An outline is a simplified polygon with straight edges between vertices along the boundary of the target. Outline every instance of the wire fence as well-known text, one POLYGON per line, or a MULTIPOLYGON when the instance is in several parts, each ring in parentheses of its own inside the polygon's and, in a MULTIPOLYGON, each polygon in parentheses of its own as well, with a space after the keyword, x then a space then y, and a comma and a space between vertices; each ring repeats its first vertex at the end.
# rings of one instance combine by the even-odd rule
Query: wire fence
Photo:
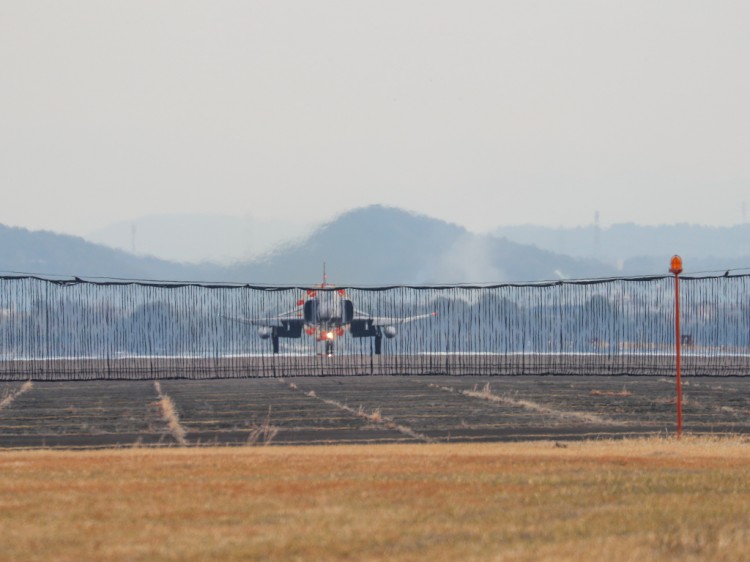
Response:
MULTIPOLYGON (((674 282, 671 276, 472 286, 300 287, 122 281, 61 280, 22 275, 0 277, 0 380, 148 379, 291 376, 448 374, 453 375, 674 375, 674 282)), ((750 370, 750 275, 681 278, 682 366, 684 376, 704 375, 745 376, 750 370)))

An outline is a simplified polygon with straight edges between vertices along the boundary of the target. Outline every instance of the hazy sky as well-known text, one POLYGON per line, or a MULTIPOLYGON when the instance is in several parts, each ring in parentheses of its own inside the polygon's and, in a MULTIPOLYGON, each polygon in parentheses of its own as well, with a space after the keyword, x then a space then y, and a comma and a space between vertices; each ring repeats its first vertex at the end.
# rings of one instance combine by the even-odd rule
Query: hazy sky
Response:
POLYGON ((314 1, 70 1, 0 0, 0 223, 83 234, 111 222, 157 213, 206 212, 319 221, 351 207, 380 203, 422 212, 481 231, 503 224, 577 225, 591 223, 597 209, 604 225, 618 222, 732 224, 742 221, 742 203, 750 198, 750 2, 670 0, 314 1))

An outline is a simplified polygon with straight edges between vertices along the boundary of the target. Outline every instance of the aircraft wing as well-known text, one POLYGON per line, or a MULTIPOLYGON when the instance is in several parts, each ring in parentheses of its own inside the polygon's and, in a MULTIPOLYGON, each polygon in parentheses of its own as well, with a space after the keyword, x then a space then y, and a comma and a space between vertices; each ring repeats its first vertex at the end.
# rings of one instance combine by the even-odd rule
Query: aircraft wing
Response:
POLYGON ((264 316, 253 318, 221 315, 222 318, 249 325, 261 327, 266 327, 277 328, 289 325, 290 323, 303 325, 304 321, 301 315, 301 309, 297 308, 278 314, 268 314, 264 316))
POLYGON ((374 317, 372 316, 368 317, 354 318, 371 322, 373 326, 389 326, 406 324, 414 321, 435 316, 437 314, 433 313, 428 313, 405 317, 374 317))
POLYGON ((354 338, 369 337, 377 337, 384 334, 388 337, 393 337, 396 333, 396 326, 408 323, 413 321, 435 316, 435 313, 430 313, 404 317, 381 317, 368 315, 359 311, 355 311, 357 315, 350 321, 350 333, 354 338))
POLYGON ((222 316, 223 318, 237 322, 259 327, 278 328, 289 329, 289 327, 298 325, 301 327, 305 322, 303 318, 290 318, 285 315, 256 318, 250 318, 227 316, 222 316))

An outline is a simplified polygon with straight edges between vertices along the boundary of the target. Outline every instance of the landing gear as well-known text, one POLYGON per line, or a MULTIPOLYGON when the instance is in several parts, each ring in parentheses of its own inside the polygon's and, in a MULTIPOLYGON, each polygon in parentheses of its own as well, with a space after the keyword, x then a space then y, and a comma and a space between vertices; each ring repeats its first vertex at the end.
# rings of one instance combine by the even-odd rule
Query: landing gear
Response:
POLYGON ((279 336, 274 332, 271 337, 272 341, 273 354, 278 354, 279 352, 279 336))
POLYGON ((334 350, 333 342, 329 340, 328 339, 325 343, 325 355, 329 357, 333 356, 334 350))
POLYGON ((375 336, 375 346, 374 352, 376 355, 380 355, 382 350, 382 337, 383 337, 379 330, 378 331, 375 336))

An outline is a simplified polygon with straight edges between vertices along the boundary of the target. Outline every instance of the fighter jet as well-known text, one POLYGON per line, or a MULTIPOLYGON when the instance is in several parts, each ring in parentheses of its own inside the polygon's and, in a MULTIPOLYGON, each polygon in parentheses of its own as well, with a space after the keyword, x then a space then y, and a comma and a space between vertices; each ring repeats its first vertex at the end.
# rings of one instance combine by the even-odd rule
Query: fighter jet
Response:
POLYGON ((279 338, 301 338, 303 333, 313 338, 323 346, 325 355, 332 356, 334 352, 334 341, 348 332, 354 338, 374 337, 374 353, 380 355, 382 351, 382 341, 384 336, 389 339, 393 338, 397 335, 399 326, 410 322, 435 316, 436 312, 404 317, 388 317, 374 316, 355 308, 353 303, 344 290, 328 284, 324 265, 323 274, 323 282, 314 289, 307 289, 305 298, 298 300, 296 309, 278 315, 259 318, 248 318, 226 317, 232 320, 255 326, 259 337, 271 340, 273 353, 279 354, 279 338))

